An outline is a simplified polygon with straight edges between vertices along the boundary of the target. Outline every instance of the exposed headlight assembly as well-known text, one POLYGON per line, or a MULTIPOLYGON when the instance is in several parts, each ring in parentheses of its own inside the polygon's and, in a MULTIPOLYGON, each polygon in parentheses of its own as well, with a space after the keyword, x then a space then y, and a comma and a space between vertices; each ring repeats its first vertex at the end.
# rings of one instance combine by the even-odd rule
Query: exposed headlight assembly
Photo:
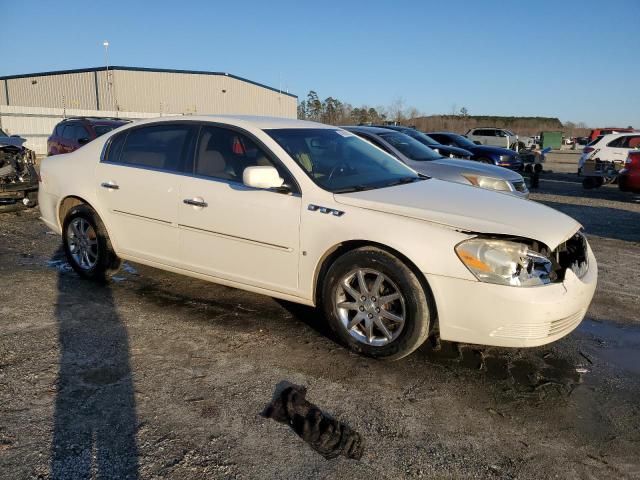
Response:
POLYGON ((493 239, 474 238, 462 242, 455 247, 456 253, 460 259, 479 281, 501 285, 525 287, 544 285, 553 282, 553 265, 551 260, 545 256, 530 249, 526 244, 513 241, 493 239))
POLYGON ((462 174, 471 184, 478 187, 492 190, 503 191, 511 191, 510 185, 507 181, 497 178, 486 176, 471 174, 462 174))

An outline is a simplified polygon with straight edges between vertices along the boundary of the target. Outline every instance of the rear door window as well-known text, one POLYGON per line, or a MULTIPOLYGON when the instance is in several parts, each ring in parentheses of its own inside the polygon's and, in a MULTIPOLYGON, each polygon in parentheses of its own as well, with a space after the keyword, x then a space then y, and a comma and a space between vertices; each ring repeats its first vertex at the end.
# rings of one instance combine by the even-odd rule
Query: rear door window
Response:
POLYGON ((96 137, 100 137, 102 135, 109 132, 115 128, 116 128, 116 126, 110 125, 95 125, 94 128, 96 135, 96 137))
POLYGON ((630 136, 621 137, 622 142, 621 143, 621 148, 630 149, 640 148, 640 135, 632 135, 630 136))
POLYGON ((68 123, 63 126, 64 127, 62 131, 62 137, 67 140, 72 140, 75 138, 74 135, 76 123, 68 123))
POLYGON ((197 131, 197 126, 185 124, 161 124, 135 128, 114 137, 110 144, 107 154, 106 161, 129 165, 173 172, 185 172, 190 173, 190 163, 193 153, 193 147, 197 131))
POLYGON ((618 148, 622 148, 625 141, 625 137, 620 137, 611 141, 606 145, 609 147, 618 148))
POLYGON ((83 138, 87 139, 90 138, 89 133, 85 127, 81 124, 76 124, 74 127, 72 139, 76 141, 83 138))

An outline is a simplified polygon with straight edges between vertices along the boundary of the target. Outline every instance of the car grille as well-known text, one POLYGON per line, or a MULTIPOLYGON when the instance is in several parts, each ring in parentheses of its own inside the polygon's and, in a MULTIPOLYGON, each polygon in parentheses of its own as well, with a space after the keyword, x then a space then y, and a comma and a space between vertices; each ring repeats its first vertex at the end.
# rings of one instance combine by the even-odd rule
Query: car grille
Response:
POLYGON ((567 333, 574 329, 582 320, 587 312, 585 308, 573 314, 559 319, 542 322, 532 323, 516 323, 499 327, 492 332, 490 336, 494 337, 516 339, 539 340, 567 333))
POLYGON ((582 278, 588 271, 588 248, 586 238, 582 233, 579 232, 555 249, 550 256, 554 264, 554 270, 557 275, 559 281, 563 281, 567 269, 570 269, 578 278, 582 278))
POLYGON ((524 181, 525 180, 520 180, 522 181, 513 181, 512 184, 515 191, 523 193, 526 193, 528 190, 524 181))

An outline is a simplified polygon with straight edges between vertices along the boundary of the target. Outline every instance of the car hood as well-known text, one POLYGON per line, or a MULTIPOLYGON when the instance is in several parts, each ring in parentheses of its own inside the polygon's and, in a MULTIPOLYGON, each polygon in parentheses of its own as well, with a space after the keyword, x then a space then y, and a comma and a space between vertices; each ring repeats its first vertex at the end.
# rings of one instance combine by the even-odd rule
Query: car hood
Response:
MULTIPOLYGON (((511 170, 493 165, 481 163, 469 160, 443 158, 441 159, 428 162, 459 171, 460 174, 465 173, 471 173, 503 179, 511 181, 518 181, 522 180, 521 175, 511 170)), ((416 168, 412 163, 412 168, 416 168)), ((419 162, 413 162, 417 164, 419 162)))
POLYGON ((459 156, 471 156, 472 152, 462 148, 457 147, 438 144, 433 144, 431 145, 426 145, 430 148, 436 150, 436 149, 440 151, 449 152, 459 156))
POLYGON ((494 146, 482 145, 477 145, 474 147, 469 147, 469 150, 473 151, 474 154, 478 154, 485 153, 490 154, 505 155, 514 156, 518 154, 513 150, 508 149, 494 146))
POLYGON ((16 137, 0 136, 0 146, 10 146, 21 147, 26 141, 27 140, 21 137, 16 137))
POLYGON ((413 218, 443 225, 467 232, 489 234, 518 236, 539 241, 553 249, 573 235, 581 226, 578 222, 564 214, 538 203, 470 186, 433 179, 408 184, 358 192, 335 194, 335 201, 342 204, 413 218))

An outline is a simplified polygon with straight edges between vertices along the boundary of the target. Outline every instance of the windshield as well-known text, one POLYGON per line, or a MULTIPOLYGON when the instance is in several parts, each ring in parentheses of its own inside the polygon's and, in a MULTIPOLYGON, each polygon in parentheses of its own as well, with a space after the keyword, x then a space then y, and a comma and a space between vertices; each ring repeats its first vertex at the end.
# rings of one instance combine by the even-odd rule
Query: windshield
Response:
POLYGON ((417 140, 407 135, 397 132, 377 134, 382 138, 398 150, 404 155, 410 159, 416 161, 427 161, 436 160, 442 158, 441 156, 425 145, 417 140))
POLYGON ((429 146, 434 145, 440 145, 437 141, 425 134, 416 130, 406 134, 408 134, 409 135, 425 145, 429 146))
POLYGON ((97 138, 111 131, 115 128, 117 128, 117 126, 111 125, 95 125, 94 127, 96 134, 97 138))
POLYGON ((586 146, 591 146, 596 144, 605 136, 603 135, 598 135, 594 140, 587 144, 589 145, 586 146))
POLYGON ((297 162, 312 180, 322 188, 335 193, 341 193, 378 188, 421 180, 418 174, 393 157, 351 133, 343 130, 323 129, 272 129, 264 131, 270 136, 297 162))
POLYGON ((447 134, 447 138, 454 142, 458 147, 465 148, 475 147, 478 146, 467 138, 460 135, 454 134, 447 134))
POLYGON ((8 136, 1 128, 0 130, 0 136, 6 136, 4 137, 8 136))

